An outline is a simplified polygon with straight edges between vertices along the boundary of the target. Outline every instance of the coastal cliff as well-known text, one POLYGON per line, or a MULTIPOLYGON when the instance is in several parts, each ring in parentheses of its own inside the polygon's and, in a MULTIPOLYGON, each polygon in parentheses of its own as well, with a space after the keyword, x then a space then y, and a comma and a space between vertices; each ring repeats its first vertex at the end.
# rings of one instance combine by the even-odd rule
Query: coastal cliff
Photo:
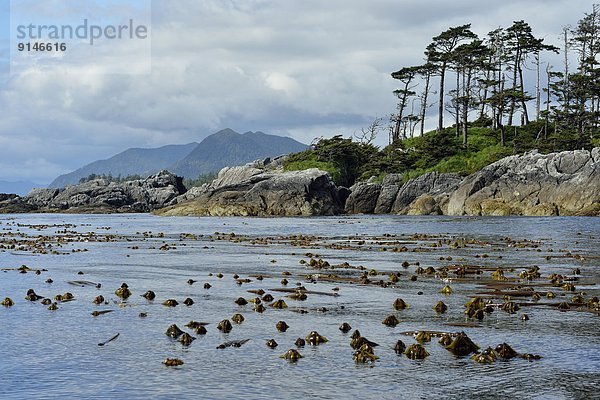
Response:
POLYGON ((528 215, 532 216, 577 215, 600 216, 600 147, 591 151, 581 150, 553 153, 544 155, 534 151, 525 154, 506 157, 464 178, 456 174, 440 174, 432 171, 399 186, 399 176, 387 176, 381 184, 365 183, 355 184, 345 206, 346 212, 373 213, 387 213, 417 215, 528 215))
POLYGON ((337 188, 327 173, 314 168, 302 171, 283 172, 278 165, 269 165, 265 168, 264 162, 256 162, 250 165, 222 169, 213 182, 191 190, 173 201, 174 205, 155 212, 163 216, 184 215, 217 216, 292 216, 335 215, 343 212, 343 191, 337 188))

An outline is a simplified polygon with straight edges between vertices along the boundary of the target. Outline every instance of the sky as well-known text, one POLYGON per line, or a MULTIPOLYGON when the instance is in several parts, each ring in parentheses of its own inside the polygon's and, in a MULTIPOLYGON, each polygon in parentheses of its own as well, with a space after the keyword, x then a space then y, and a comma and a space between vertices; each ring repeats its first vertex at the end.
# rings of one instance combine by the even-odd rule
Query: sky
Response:
MULTIPOLYGON (((225 127, 241 132, 259 131, 291 137, 308 144, 316 137, 349 136, 367 126, 378 116, 386 120, 396 107, 393 91, 397 86, 389 74, 404 66, 422 64, 424 50, 431 38, 451 26, 472 23, 472 30, 482 37, 497 27, 508 27, 516 20, 524 20, 532 26, 534 35, 559 46, 562 27, 575 24, 592 6, 592 2, 579 0, 476 1, 456 0, 157 0, 89 1, 98 7, 86 6, 74 11, 65 5, 74 0, 25 0, 0 0, 0 180, 13 181, 26 180, 45 185, 61 174, 69 172, 95 160, 107 158, 130 147, 149 147, 196 142, 225 127), (30 20, 37 23, 76 23, 86 17, 100 25, 134 18, 147 24, 150 34, 145 40, 133 41, 100 40, 97 45, 69 42, 66 56, 29 58, 17 53, 16 22, 30 20)), ((377 143, 385 145, 388 133, 383 133, 377 143)))

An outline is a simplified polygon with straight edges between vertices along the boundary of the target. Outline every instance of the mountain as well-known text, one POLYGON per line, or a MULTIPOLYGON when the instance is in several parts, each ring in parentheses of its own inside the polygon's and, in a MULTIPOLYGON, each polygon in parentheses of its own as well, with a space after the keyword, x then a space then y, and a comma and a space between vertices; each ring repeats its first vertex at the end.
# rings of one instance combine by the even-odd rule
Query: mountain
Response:
POLYGON ((108 159, 96 161, 89 164, 70 173, 62 175, 56 178, 48 187, 53 188, 61 188, 68 185, 77 184, 81 178, 85 178, 92 174, 102 175, 100 174, 125 177, 131 175, 140 175, 144 177, 154 174, 163 169, 166 169, 173 164, 187 155, 199 145, 196 142, 183 145, 169 145, 157 148, 146 149, 140 148, 130 148, 108 159))
POLYGON ((195 178, 200 175, 212 172, 217 172, 224 167, 242 165, 261 158, 273 157, 305 150, 307 146, 291 138, 265 134, 261 132, 248 132, 240 134, 230 129, 224 129, 206 138, 192 151, 185 157, 171 166, 169 170, 177 175, 189 178, 195 178))
POLYGON ((42 187, 45 185, 42 185, 27 181, 18 181, 14 182, 10 181, 0 181, 0 193, 15 194, 22 196, 27 194, 31 189, 36 188, 42 187))

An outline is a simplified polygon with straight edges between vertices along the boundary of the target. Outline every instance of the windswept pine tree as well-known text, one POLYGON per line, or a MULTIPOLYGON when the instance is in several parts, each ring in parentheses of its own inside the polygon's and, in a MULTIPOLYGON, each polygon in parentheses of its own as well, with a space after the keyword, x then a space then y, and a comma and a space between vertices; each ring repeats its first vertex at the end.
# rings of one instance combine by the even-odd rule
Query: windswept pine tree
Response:
POLYGON ((403 67, 391 75, 401 83, 394 93, 398 100, 397 113, 392 116, 390 143, 413 136, 416 126, 420 125, 420 135, 424 134, 430 95, 437 79, 438 91, 436 132, 440 134, 445 129, 444 118, 446 113, 452 114, 455 136, 462 136, 462 147, 468 147, 468 129, 475 123, 481 126, 488 126, 498 133, 500 145, 505 146, 508 127, 527 126, 534 122, 542 124, 535 140, 551 140, 571 143, 573 147, 586 147, 597 137, 600 129, 600 69, 598 57, 600 50, 600 6, 594 5, 591 12, 584 15, 574 28, 564 28, 562 49, 536 36, 531 26, 525 20, 517 20, 505 28, 500 27, 488 33, 484 39, 480 39, 469 24, 451 27, 437 35, 424 50, 424 65, 403 67), (563 51, 563 68, 558 68, 545 59, 546 55, 563 51), (576 64, 576 69, 570 68, 570 64, 576 64))

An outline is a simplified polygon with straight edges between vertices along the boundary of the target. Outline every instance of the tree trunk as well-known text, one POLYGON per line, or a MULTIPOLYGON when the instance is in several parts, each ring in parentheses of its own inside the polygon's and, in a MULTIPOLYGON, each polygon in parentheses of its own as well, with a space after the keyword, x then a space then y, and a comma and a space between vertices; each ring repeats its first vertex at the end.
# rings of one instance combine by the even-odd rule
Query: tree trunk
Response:
POLYGON ((535 54, 536 76, 536 120, 540 120, 541 93, 540 78, 540 58, 539 51, 535 54))
POLYGON ((440 91, 439 95, 438 114, 438 122, 437 133, 440 134, 443 129, 443 124, 444 102, 444 91, 446 64, 444 61, 440 70, 440 91))
POLYGON ((422 97, 422 101, 420 113, 420 136, 424 136, 424 131, 425 121, 427 106, 428 95, 430 87, 430 83, 431 75, 429 72, 427 72, 424 91, 422 97))
POLYGON ((462 119, 463 147, 466 149, 468 146, 468 116, 469 110, 471 103, 471 93, 472 69, 468 68, 466 72, 465 79, 463 83, 463 90, 464 88, 463 96, 464 100, 462 114, 462 119))
POLYGON ((518 69, 519 76, 520 86, 519 86, 521 94, 521 104, 523 112, 524 121, 524 125, 528 125, 530 121, 529 122, 529 118, 525 99, 524 90, 523 76, 523 72, 520 63, 518 69))
POLYGON ((456 90, 455 113, 455 136, 458 138, 460 135, 460 108, 461 104, 460 97, 460 74, 459 70, 457 70, 456 75, 456 90))

